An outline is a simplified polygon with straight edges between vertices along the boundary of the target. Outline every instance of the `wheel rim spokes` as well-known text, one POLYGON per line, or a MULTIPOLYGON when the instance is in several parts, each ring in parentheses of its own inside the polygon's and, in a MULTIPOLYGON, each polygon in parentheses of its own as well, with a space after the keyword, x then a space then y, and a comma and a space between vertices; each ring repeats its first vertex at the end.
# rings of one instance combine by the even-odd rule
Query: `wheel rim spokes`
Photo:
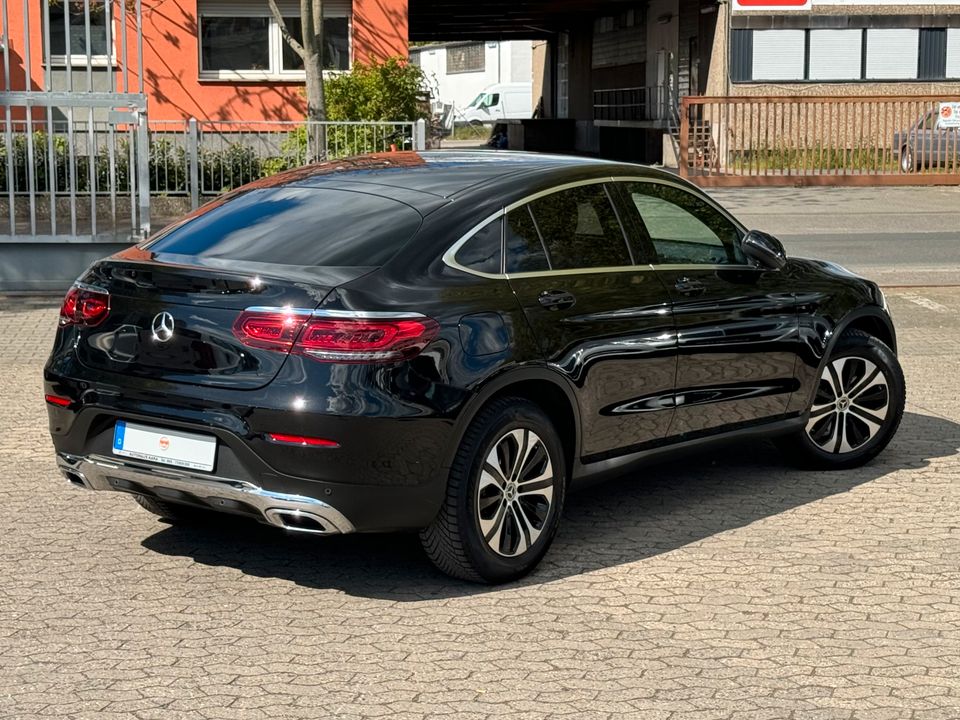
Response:
POLYGON ((477 513, 481 532, 489 547, 500 555, 510 557, 522 554, 535 544, 543 531, 553 502, 553 488, 555 480, 551 460, 542 439, 535 433, 526 429, 516 429, 506 433, 494 444, 487 456, 481 471, 477 494, 477 513))
POLYGON ((807 436, 820 448, 831 453, 840 454, 852 452, 871 440, 880 432, 886 419, 889 405, 889 390, 886 378, 881 369, 869 359, 854 356, 837 359, 828 364, 822 374, 806 427, 807 436))

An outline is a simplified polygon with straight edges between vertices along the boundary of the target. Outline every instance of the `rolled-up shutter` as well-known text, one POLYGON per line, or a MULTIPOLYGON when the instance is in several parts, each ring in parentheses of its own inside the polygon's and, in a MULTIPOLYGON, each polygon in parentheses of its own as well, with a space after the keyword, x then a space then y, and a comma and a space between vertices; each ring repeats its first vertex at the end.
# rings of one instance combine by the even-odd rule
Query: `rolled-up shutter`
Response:
POLYGON ((866 75, 867 79, 916 79, 918 74, 919 50, 919 29, 868 29, 867 34, 867 52, 866 75))
POLYGON ((856 80, 861 78, 862 48, 862 30, 856 29, 851 30, 845 29, 810 30, 809 80, 856 80))
POLYGON ((947 47, 946 70, 946 77, 953 79, 960 79, 960 28, 950 28, 947 32, 947 47))
POLYGON ((755 30, 753 36, 752 78, 755 81, 800 80, 804 79, 804 56, 805 34, 804 30, 755 30))

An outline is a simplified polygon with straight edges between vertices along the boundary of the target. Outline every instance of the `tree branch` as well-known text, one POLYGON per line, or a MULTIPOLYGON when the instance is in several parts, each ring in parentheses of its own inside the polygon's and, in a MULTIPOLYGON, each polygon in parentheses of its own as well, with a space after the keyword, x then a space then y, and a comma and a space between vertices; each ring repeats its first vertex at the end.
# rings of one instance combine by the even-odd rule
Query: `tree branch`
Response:
POLYGON ((300 58, 306 61, 306 53, 303 46, 293 38, 288 29, 275 0, 268 0, 268 4, 275 20, 278 24, 281 30, 282 35, 291 48, 295 51, 300 58))

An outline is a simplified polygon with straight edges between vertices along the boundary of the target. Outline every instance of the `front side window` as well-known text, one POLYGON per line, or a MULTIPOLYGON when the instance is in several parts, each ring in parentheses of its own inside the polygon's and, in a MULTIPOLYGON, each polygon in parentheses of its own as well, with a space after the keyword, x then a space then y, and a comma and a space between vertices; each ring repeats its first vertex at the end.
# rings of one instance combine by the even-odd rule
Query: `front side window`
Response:
MULTIPOLYGON (((276 21, 265 4, 255 7, 238 4, 236 14, 227 14, 221 1, 215 4, 200 0, 200 77, 211 79, 258 79, 274 77, 302 78, 304 74, 303 62, 284 37, 280 24, 276 21)), ((324 36, 323 61, 325 70, 348 70, 350 66, 350 30, 348 17, 325 17, 323 23, 324 36)), ((300 17, 284 15, 284 23, 291 36, 298 42, 302 42, 302 25, 300 17)))
POLYGON ((632 264, 629 251, 618 218, 605 189, 602 184, 590 184, 550 194, 532 201, 530 207, 538 230, 545 246, 552 270, 627 266, 632 264))
POLYGON ((73 56, 72 64, 85 63, 88 55, 94 60, 104 61, 108 60, 107 35, 107 15, 104 0, 89 0, 89 11, 90 38, 88 46, 87 40, 85 7, 83 2, 70 2, 63 0, 57 3, 51 1, 49 5, 49 32, 51 61, 64 64, 68 55, 73 56), (69 33, 69 54, 67 50, 67 37, 69 33))
POLYGON ((656 262, 660 264, 746 264, 739 246, 740 233, 734 224, 708 202, 687 191, 668 185, 646 182, 624 183, 627 195, 638 212, 643 227, 656 255, 656 262))

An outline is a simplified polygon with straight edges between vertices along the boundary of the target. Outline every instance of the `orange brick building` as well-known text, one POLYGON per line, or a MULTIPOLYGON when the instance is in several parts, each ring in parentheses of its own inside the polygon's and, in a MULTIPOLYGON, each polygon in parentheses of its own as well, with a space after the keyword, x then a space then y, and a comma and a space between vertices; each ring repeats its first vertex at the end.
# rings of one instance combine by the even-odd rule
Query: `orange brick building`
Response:
MULTIPOLYGON (((11 90, 83 90, 110 91, 124 87, 137 91, 141 66, 150 121, 178 120, 190 117, 230 120, 299 120, 304 115, 303 74, 299 59, 286 44, 265 0, 142 0, 142 64, 137 62, 138 45, 132 0, 123 8, 118 0, 105 6, 103 0, 90 1, 90 42, 88 47, 84 4, 50 0, 49 11, 38 0, 29 3, 29 44, 23 40, 23 4, 8 4, 8 50, 11 90), (49 51, 44 35, 50 31, 49 51)), ((408 38, 407 0, 328 0, 324 1, 325 63, 329 71, 347 70, 355 63, 407 54, 408 38)), ((291 33, 300 34, 299 1, 279 0, 278 5, 291 33)))

